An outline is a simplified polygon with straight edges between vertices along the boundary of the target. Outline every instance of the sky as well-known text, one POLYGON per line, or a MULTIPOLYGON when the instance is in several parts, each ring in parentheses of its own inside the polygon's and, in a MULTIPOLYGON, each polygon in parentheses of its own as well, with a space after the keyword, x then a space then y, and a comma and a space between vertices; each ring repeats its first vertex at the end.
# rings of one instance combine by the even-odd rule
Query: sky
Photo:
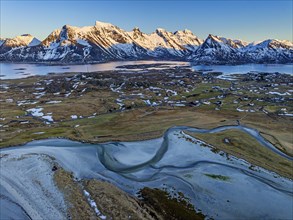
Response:
POLYGON ((30 34, 41 40, 45 39, 53 30, 58 29, 67 24, 74 26, 92 26, 97 20, 111 23, 125 30, 129 31, 138 26, 142 32, 150 33, 159 27, 173 32, 177 30, 188 29, 200 38, 204 39, 210 34, 221 36, 234 39, 240 39, 248 41, 259 41, 267 39, 271 39, 292 40, 293 24, 293 5, 292 0, 249 0, 245 1, 239 0, 197 0, 181 1, 169 0, 157 1, 153 0, 143 1, 81 1, 77 0, 73 1, 61 1, 39 0, 28 1, 24 0, 12 1, 14 0, 0 0, 1 4, 1 21, 0 36, 4 38, 9 38, 24 34, 30 34))

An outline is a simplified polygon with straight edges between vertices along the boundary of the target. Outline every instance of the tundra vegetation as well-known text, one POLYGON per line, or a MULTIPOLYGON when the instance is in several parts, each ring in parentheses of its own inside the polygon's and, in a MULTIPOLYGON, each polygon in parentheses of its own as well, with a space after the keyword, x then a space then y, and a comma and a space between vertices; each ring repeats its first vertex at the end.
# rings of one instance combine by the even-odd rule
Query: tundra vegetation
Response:
MULTIPOLYGON (((57 137, 92 143, 99 143, 109 141, 129 141, 144 140, 159 137, 170 127, 183 125, 201 128, 212 128, 225 125, 244 125, 257 129, 263 137, 273 144, 278 149, 291 156, 293 155, 292 136, 293 125, 292 120, 293 111, 292 96, 293 76, 284 74, 250 73, 230 76, 230 80, 221 79, 221 73, 205 71, 193 71, 188 67, 171 67, 160 69, 151 69, 131 71, 140 67, 122 66, 120 70, 88 73, 75 73, 51 74, 44 76, 35 76, 22 79, 1 80, 0 95, 1 110, 0 115, 0 147, 20 145, 33 140, 57 137)), ((83 190, 89 192, 96 204, 101 204, 100 211, 108 217, 123 217, 131 212, 133 218, 156 219, 163 219, 167 216, 176 219, 184 213, 197 219, 204 219, 203 215, 195 210, 182 195, 173 197, 162 189, 155 189, 145 188, 140 190, 140 200, 120 191, 108 183, 94 180, 83 180, 79 182, 69 173, 58 167, 54 177, 56 183, 60 190, 64 192, 65 198, 71 205, 68 210, 71 219, 79 219, 81 212, 84 218, 97 218, 86 199, 83 190), (118 211, 114 216, 109 206, 118 211), (105 201, 97 191, 105 193, 105 201), (114 208, 115 204, 120 204, 123 209, 114 208), (135 210, 140 210, 138 215, 135 210)), ((245 133, 237 130, 229 130, 212 134, 202 134, 187 132, 187 134, 203 141, 203 145, 211 145, 213 151, 244 159, 252 164, 250 169, 255 169, 259 166, 275 172, 281 175, 293 179, 292 162, 283 158, 260 145, 258 142, 245 133)), ((206 173, 207 177, 220 181, 229 181, 229 177, 206 173)))

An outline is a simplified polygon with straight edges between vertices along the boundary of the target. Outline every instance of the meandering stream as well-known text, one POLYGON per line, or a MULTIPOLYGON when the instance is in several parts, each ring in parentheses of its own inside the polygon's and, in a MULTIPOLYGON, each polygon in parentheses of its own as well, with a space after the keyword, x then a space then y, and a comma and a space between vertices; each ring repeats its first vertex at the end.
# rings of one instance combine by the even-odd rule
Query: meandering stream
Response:
MULTIPOLYGON (((197 210, 201 210, 205 214, 215 219, 264 219, 268 218, 279 219, 292 219, 293 207, 293 181, 261 168, 250 169, 251 164, 241 159, 231 156, 227 157, 224 153, 214 153, 210 147, 203 146, 202 142, 185 134, 184 131, 190 131, 200 133, 214 133, 231 129, 238 129, 245 132, 255 139, 265 147, 292 162, 293 158, 280 151, 268 142, 254 129, 239 125, 237 126, 223 126, 208 130, 188 127, 175 127, 168 129, 161 138, 136 142, 111 142, 100 144, 92 144, 82 143, 61 139, 49 139, 31 142, 23 146, 1 149, 0 154, 5 155, 1 159, 1 211, 3 216, 23 216, 24 210, 30 217, 32 212, 35 217, 45 212, 41 204, 32 204, 30 208, 26 207, 26 202, 37 198, 29 196, 32 194, 37 197, 38 192, 29 180, 36 177, 36 173, 39 169, 43 173, 40 177, 54 197, 62 205, 62 198, 49 183, 52 179, 51 174, 46 175, 46 156, 53 158, 65 169, 74 173, 75 177, 80 179, 93 178, 109 181, 128 193, 135 195, 142 187, 152 187, 165 188, 169 190, 175 189, 184 193, 195 206, 197 210), (2 204, 16 204, 21 209, 14 211, 3 209, 2 204), (212 178, 214 176, 222 176, 224 179, 212 178), (13 173, 19 174, 17 178, 13 173)), ((52 206, 53 202, 46 201, 46 206, 52 206)), ((62 210, 58 211, 59 215, 62 216, 62 210)))

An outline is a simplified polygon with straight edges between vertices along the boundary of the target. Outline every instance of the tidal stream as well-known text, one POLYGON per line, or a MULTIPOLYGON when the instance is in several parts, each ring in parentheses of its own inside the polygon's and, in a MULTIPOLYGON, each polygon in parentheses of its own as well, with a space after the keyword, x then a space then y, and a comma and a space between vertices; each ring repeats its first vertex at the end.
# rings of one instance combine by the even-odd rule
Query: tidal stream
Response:
MULTIPOLYGON (((42 171, 42 175, 39 176, 46 185, 53 196, 62 205, 62 198, 48 182, 52 181, 52 174, 44 175, 46 157, 55 158, 56 162, 66 170, 72 172, 77 179, 89 179, 93 178, 108 181, 134 196, 142 187, 165 188, 169 191, 175 190, 183 193, 197 209, 209 217, 217 219, 293 219, 293 181, 259 167, 252 168, 250 163, 232 156, 228 156, 222 152, 214 153, 210 147, 184 133, 186 131, 201 133, 213 133, 233 129, 237 129, 247 133, 265 147, 292 162, 293 158, 280 151, 262 137, 257 130, 243 126, 223 126, 208 130, 188 127, 174 127, 167 130, 163 137, 146 141, 130 142, 111 142, 100 144, 90 144, 71 141, 64 139, 49 139, 31 142, 23 146, 1 149, 1 180, 0 184, 1 190, 1 216, 20 216, 29 215, 40 216, 46 213, 42 204, 32 202, 38 197, 38 190, 32 186, 30 179, 37 178, 36 173, 42 171), (21 208, 15 211, 3 209, 3 204, 8 208, 10 204, 21 208), (29 200, 31 207, 26 205, 29 200), (221 176, 225 178, 212 178, 221 176), (30 197, 31 193, 36 197, 30 197)), ((46 202, 47 206, 53 206, 54 202, 46 202)), ((62 211, 58 211, 62 217, 62 211)))

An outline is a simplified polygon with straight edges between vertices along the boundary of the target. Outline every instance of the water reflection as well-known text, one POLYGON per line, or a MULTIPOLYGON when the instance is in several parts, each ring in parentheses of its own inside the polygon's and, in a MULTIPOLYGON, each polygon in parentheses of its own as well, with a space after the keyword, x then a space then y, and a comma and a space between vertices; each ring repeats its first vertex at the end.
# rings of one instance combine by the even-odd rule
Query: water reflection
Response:
POLYGON ((187 62, 163 61, 119 61, 115 62, 111 62, 95 64, 75 65, 54 65, 34 64, 16 63, 18 64, 12 63, 0 63, 1 76, 0 77, 2 79, 8 79, 23 78, 35 75, 45 75, 49 73, 53 73, 76 72, 84 72, 105 71, 114 70, 117 66, 126 65, 152 64, 161 64, 180 65, 184 65, 188 64, 187 62))
POLYGON ((212 71, 217 72, 221 72, 225 74, 233 74, 237 73, 241 74, 251 72, 259 72, 274 73, 276 72, 289 74, 293 74, 293 65, 291 64, 246 64, 242 65, 199 65, 193 66, 193 69, 198 71, 200 70, 205 72, 212 71))

